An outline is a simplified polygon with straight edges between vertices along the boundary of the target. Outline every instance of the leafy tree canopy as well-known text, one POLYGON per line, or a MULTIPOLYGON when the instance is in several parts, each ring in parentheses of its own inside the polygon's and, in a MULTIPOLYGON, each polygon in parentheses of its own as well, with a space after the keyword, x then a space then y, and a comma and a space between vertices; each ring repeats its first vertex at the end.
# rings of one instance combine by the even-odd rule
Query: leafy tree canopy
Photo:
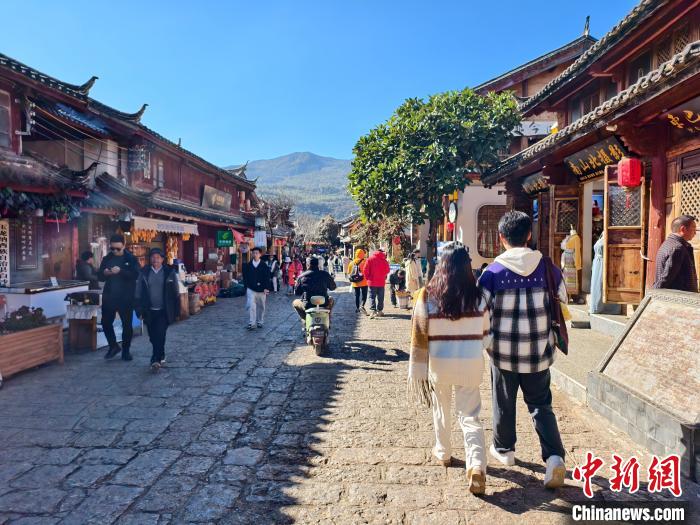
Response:
POLYGON ((520 118, 516 102, 510 93, 479 95, 468 89, 432 95, 428 100, 414 98, 406 100, 387 122, 381 124, 359 139, 354 149, 355 156, 349 178, 349 190, 361 209, 363 215, 370 220, 399 214, 416 223, 439 219, 443 217, 442 196, 463 189, 468 182, 467 173, 481 172, 498 161, 498 151, 507 147, 520 118))

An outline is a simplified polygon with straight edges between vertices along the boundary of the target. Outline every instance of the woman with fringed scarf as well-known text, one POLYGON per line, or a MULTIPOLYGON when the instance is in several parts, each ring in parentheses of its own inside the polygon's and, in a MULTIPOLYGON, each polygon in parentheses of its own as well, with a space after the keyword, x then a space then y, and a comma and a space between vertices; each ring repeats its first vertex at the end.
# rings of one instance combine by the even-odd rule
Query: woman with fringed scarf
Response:
POLYGON ((444 249, 434 276, 426 287, 418 291, 414 310, 408 381, 409 397, 432 409, 436 442, 433 452, 435 458, 442 466, 449 467, 451 463, 451 410, 453 389, 455 397, 455 410, 459 424, 463 432, 466 457, 466 474, 470 493, 481 494, 485 493, 486 467, 484 432, 479 417, 481 402, 479 387, 484 373, 483 350, 489 327, 488 317, 472 271, 468 250, 462 244, 450 243, 444 249))

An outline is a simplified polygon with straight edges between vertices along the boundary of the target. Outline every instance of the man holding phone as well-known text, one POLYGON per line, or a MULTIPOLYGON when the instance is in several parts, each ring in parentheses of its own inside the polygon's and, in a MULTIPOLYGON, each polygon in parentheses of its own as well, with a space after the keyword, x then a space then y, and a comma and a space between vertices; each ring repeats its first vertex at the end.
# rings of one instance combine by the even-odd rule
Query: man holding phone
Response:
POLYGON ((138 260, 125 247, 125 241, 123 235, 115 234, 110 237, 110 253, 104 257, 98 271, 98 276, 100 280, 105 282, 102 299, 102 326, 109 345, 105 358, 110 359, 121 351, 122 359, 126 361, 131 361, 130 347, 133 331, 132 323, 134 304, 135 284, 139 269, 138 260), (122 325, 122 347, 117 343, 113 323, 118 312, 122 325))

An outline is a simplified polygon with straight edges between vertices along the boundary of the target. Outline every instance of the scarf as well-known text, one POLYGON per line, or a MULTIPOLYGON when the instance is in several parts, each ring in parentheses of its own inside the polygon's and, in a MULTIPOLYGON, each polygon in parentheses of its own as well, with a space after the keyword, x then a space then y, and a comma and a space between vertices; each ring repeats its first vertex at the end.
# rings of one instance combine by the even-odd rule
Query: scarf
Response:
POLYGON ((428 361, 429 357, 428 334, 428 307, 425 287, 417 292, 415 305, 412 320, 412 332, 407 383, 407 394, 409 399, 427 407, 431 407, 431 394, 432 388, 428 379, 428 361))

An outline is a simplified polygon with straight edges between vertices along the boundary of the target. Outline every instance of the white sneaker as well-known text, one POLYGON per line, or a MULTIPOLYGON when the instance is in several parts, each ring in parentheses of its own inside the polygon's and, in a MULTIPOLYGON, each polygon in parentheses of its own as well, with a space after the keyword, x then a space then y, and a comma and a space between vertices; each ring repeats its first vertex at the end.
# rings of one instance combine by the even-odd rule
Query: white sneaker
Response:
POLYGON ((492 444, 489 450, 491 456, 502 464, 508 466, 513 466, 515 463, 515 458, 514 451, 509 451, 504 453, 500 453, 493 444, 492 444))
POLYGON ((546 462, 546 471, 544 481, 545 488, 552 489, 560 487, 564 484, 566 475, 566 469, 564 461, 560 456, 554 455, 548 458, 546 462))

